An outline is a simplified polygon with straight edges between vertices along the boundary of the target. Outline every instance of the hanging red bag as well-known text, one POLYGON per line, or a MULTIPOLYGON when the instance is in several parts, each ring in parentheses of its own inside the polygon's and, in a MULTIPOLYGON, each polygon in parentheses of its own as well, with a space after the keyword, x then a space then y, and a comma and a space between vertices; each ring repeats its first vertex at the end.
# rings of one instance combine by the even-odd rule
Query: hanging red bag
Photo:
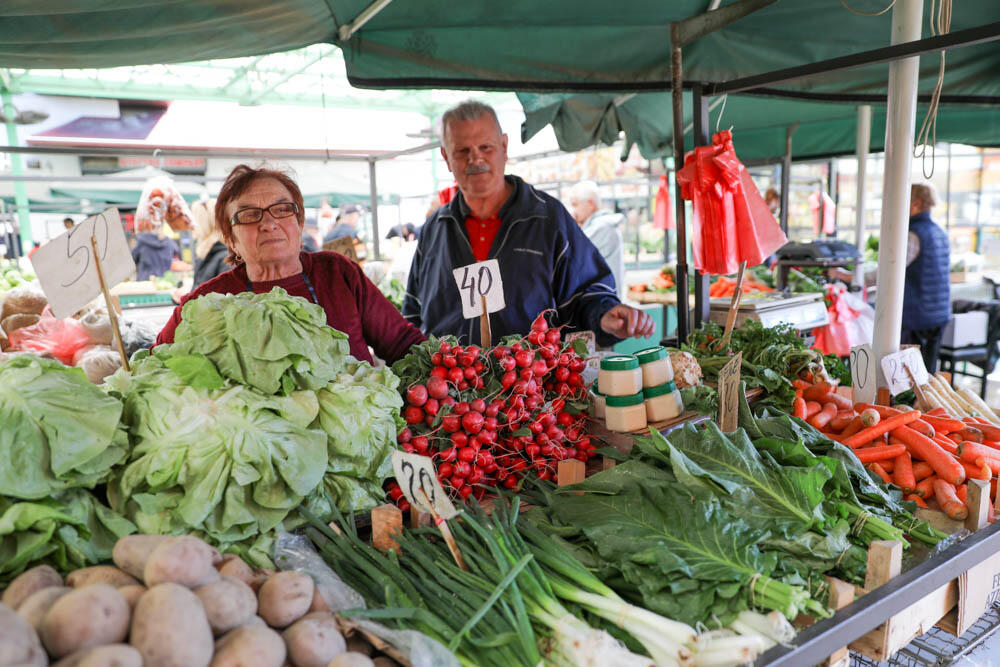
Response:
POLYGON ((863 303, 859 304, 853 299, 843 284, 833 285, 827 284, 826 289, 827 312, 829 323, 815 332, 814 348, 826 354, 835 354, 839 356, 848 356, 852 347, 865 343, 871 343, 870 328, 866 326, 869 316, 873 318, 870 307, 863 303))
POLYGON ((660 175, 660 183, 656 195, 654 213, 654 228, 663 230, 674 229, 675 223, 674 212, 669 192, 668 176, 664 175, 660 175))

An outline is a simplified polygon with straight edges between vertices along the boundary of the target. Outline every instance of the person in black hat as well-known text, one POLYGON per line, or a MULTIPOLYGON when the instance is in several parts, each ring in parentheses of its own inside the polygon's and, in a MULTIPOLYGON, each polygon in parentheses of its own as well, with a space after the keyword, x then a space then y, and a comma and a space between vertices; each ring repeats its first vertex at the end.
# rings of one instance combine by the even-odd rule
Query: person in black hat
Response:
POLYGON ((356 226, 361 216, 361 210, 357 205, 349 204, 341 208, 336 219, 336 223, 330 230, 323 239, 324 244, 337 239, 345 237, 349 237, 358 238, 357 230, 356 226))

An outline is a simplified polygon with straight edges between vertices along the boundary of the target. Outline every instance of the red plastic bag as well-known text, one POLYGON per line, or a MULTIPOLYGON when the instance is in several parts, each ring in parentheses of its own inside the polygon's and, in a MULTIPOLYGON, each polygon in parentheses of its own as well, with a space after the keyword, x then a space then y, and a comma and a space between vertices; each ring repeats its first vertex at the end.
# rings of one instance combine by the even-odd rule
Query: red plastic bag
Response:
POLYGON ((822 192, 823 211, 822 222, 820 226, 820 197, 815 190, 809 195, 808 202, 812 214, 814 233, 818 237, 821 233, 824 235, 832 235, 835 231, 836 205, 832 198, 826 192, 822 192))
POLYGON ((666 175, 661 175, 659 185, 656 196, 654 214, 654 228, 664 230, 675 229, 675 220, 673 207, 669 191, 668 179, 666 175))
POLYGON ((11 350, 38 352, 47 354, 68 365, 72 365, 76 353, 82 348, 91 344, 88 329, 80 322, 72 318, 55 318, 47 306, 37 324, 14 330, 9 337, 11 350))
POLYGON ((438 196, 440 206, 444 206, 451 202, 457 194, 458 190, 458 185, 454 183, 453 184, 439 191, 438 196))
POLYGON ((701 272, 718 275, 732 274, 738 271, 741 262, 746 261, 749 266, 756 266, 788 241, 785 237, 748 173, 735 154, 731 132, 723 131, 713 135, 713 145, 697 147, 686 155, 684 166, 676 175, 684 199, 693 200, 694 218, 694 232, 692 236, 693 265, 701 272))

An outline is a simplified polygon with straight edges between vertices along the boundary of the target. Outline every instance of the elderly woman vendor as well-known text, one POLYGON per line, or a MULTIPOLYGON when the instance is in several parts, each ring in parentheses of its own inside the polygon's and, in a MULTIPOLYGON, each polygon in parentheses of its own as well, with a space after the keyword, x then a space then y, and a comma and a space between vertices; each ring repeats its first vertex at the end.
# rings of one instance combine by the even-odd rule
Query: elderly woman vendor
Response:
POLYGON ((289 176, 279 171, 240 165, 231 172, 220 191, 215 209, 215 221, 229 250, 228 262, 235 267, 204 283, 185 296, 157 338, 156 344, 172 343, 185 301, 209 293, 269 292, 273 287, 281 287, 292 295, 302 297, 322 307, 328 324, 349 336, 351 354, 357 359, 371 361, 370 345, 379 357, 391 363, 405 356, 411 346, 424 340, 420 330, 408 323, 355 263, 340 254, 329 252, 302 252, 301 234, 304 223, 303 198, 299 187, 289 176))

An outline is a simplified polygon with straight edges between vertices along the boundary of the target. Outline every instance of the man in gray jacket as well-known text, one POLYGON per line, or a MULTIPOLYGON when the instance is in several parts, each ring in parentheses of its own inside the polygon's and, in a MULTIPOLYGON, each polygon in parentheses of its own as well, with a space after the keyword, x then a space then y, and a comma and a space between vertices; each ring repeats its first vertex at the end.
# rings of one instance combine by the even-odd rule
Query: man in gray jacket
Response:
POLYGON ((625 270, 621 226, 626 220, 624 215, 608 209, 601 209, 598 185, 593 181, 582 181, 571 188, 569 201, 572 214, 584 233, 596 247, 610 268, 614 277, 619 298, 623 298, 625 291, 625 270))

